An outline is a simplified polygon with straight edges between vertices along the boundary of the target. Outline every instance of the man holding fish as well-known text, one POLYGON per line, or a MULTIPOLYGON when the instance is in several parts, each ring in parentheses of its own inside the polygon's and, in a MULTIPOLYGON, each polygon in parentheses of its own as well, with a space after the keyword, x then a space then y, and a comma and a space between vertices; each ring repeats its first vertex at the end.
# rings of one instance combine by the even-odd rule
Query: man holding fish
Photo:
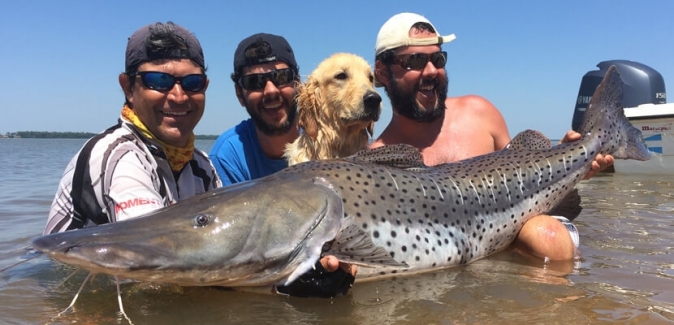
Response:
MULTIPOLYGON (((222 186, 221 181, 206 154, 195 148, 193 131, 203 114, 205 106, 205 94, 209 81, 207 77, 203 51, 197 38, 185 28, 170 22, 151 24, 138 29, 127 41, 125 72, 119 75, 119 82, 125 95, 125 104, 118 124, 89 140, 66 168, 51 208, 44 234, 94 226, 133 218, 222 186)), ((289 286, 278 287, 278 292, 300 296, 332 296, 347 292, 354 280, 355 270, 350 274, 348 265, 341 265, 333 256, 323 258, 315 267, 289 286)), ((263 34, 264 38, 288 51, 284 58, 294 62, 294 56, 286 40, 278 36, 263 34)), ((237 50, 238 72, 246 68, 248 73, 255 72, 243 56, 243 50, 237 50)), ((294 89, 290 88, 290 109, 295 112, 293 99, 294 89)), ((268 67, 269 62, 259 62, 258 66, 268 67)), ((255 41, 261 36, 256 35, 248 40, 255 41)), ((286 129, 290 130, 294 124, 292 120, 286 129)), ((287 79, 291 83, 295 82, 295 77, 287 79)))
MULTIPOLYGON (((390 99, 393 112, 392 120, 380 136, 370 147, 374 148, 389 144, 405 143, 417 147, 421 152, 427 165, 431 166, 465 159, 503 149, 509 143, 510 139, 505 121, 498 109, 483 97, 472 95, 456 97, 447 97, 448 81, 445 68, 447 53, 442 51, 441 44, 455 40, 455 35, 441 36, 426 17, 411 13, 402 13, 392 16, 381 28, 376 41, 375 86, 384 87, 390 99)), ((542 215, 533 218, 525 223, 514 244, 518 248, 535 256, 558 260, 572 259, 576 254, 578 243, 576 228, 568 220, 542 215)), ((613 163, 613 156, 598 155, 588 178, 613 163)), ((564 137, 563 142, 578 140, 580 133, 569 131, 564 137)))
MULTIPOLYGON (((159 23, 142 28, 129 39, 126 71, 118 77, 127 100, 119 124, 91 139, 71 162, 66 170, 53 204, 45 234, 129 219, 172 204, 220 186, 220 182, 209 160, 193 146, 193 130, 203 113, 207 84, 202 49, 192 34, 177 25, 159 23)), ((447 81, 444 69, 446 54, 439 51, 439 38, 449 42, 449 37, 438 38, 433 27, 411 31, 407 21, 396 29, 404 28, 404 38, 422 40, 404 44, 393 42, 386 47, 377 46, 376 78, 392 96, 393 120, 373 147, 398 143, 410 143, 420 149, 428 166, 462 159, 502 149, 509 140, 506 126, 497 110, 482 98, 450 98, 445 101, 447 81), (467 124, 465 119, 473 119, 472 124, 487 125, 482 134, 466 134, 455 127, 467 124), (407 110, 400 104, 406 94, 412 96, 415 110, 407 110), (405 137, 406 131, 424 129, 413 137, 405 137)), ((331 296, 347 292, 354 278, 343 277, 344 271, 336 272, 337 262, 319 271, 303 281, 301 274, 313 268, 304 264, 290 275, 286 292, 279 286, 280 292, 304 296, 331 296)), ((542 217, 532 232, 522 230, 518 238, 533 248, 544 248, 535 255, 561 259, 573 258, 575 248, 563 225, 550 217, 542 217)), ((194 220, 196 226, 202 227, 209 223, 208 215, 197 215, 194 220)), ((597 161, 604 166, 613 160, 599 155, 597 161)), ((567 134, 566 141, 580 135, 567 134)), ((426 20, 415 14, 412 19, 426 20)), ((401 267, 394 261, 389 261, 392 266, 401 267)))
POLYGON ((579 129, 582 139, 550 147, 549 139, 534 131, 520 133, 512 142, 512 147, 456 162, 429 167, 423 164, 424 159, 416 148, 402 144, 378 147, 343 159, 308 161, 256 180, 213 190, 159 210, 143 217, 96 227, 47 235, 33 240, 33 246, 53 258, 91 271, 138 280, 189 286, 219 286, 247 288, 289 285, 311 269, 323 255, 332 255, 346 263, 359 265, 359 279, 401 276, 464 265, 498 252, 510 246, 527 220, 557 208, 567 198, 577 195, 575 187, 590 171, 596 154, 611 155, 618 159, 648 160, 651 155, 639 130, 632 126, 622 110, 623 84, 616 67, 610 67, 594 95, 579 129))

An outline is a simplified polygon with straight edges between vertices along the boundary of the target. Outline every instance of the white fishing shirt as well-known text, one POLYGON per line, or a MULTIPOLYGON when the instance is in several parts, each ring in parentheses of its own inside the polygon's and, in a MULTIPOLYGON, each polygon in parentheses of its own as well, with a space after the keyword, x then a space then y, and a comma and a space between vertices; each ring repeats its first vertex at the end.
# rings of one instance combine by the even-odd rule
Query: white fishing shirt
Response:
POLYGON ((173 173, 163 150, 159 144, 145 137, 128 121, 121 119, 118 124, 88 140, 67 166, 61 180, 52 204, 44 234, 59 232, 133 218, 193 196, 221 186, 221 182, 217 175, 213 166, 205 153, 195 148, 192 158, 179 173, 173 173))

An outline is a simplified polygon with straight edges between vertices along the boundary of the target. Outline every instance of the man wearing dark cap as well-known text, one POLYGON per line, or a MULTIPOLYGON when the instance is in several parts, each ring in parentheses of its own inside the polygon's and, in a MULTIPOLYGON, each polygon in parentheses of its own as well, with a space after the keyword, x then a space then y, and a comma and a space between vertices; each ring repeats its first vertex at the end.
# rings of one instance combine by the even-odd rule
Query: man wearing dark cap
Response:
MULTIPOLYGON (((234 60, 234 71, 231 76, 235 86, 235 91, 240 104, 245 107, 251 117, 223 133, 216 141, 209 156, 225 186, 266 176, 289 166, 283 156, 286 144, 294 141, 299 135, 297 120, 297 110, 295 101, 296 87, 300 83, 299 69, 292 49, 284 37, 271 34, 259 33, 242 40, 235 51, 234 60)), ((316 263, 315 268, 303 275, 288 286, 276 288, 278 292, 295 296, 332 297, 347 293, 354 281, 356 268, 340 262, 333 256, 326 256, 316 263)))
POLYGON ((192 33, 180 26, 170 22, 150 24, 137 30, 127 41, 125 71, 119 75, 119 83, 125 95, 125 102, 118 123, 87 141, 66 168, 53 202, 44 234, 59 232, 129 219, 218 187, 221 183, 212 165, 205 154, 194 147, 194 129, 204 113, 206 91, 209 81, 205 73, 206 69, 202 49, 199 42, 192 33))
POLYGON ((300 80, 299 69, 292 49, 286 39, 276 35, 259 33, 245 39, 239 43, 234 56, 234 71, 231 76, 237 97, 241 105, 245 107, 251 118, 244 121, 223 133, 214 144, 209 155, 224 185, 233 184, 266 176, 287 167, 287 162, 283 157, 285 145, 295 140, 299 135, 295 98, 297 85, 300 80))

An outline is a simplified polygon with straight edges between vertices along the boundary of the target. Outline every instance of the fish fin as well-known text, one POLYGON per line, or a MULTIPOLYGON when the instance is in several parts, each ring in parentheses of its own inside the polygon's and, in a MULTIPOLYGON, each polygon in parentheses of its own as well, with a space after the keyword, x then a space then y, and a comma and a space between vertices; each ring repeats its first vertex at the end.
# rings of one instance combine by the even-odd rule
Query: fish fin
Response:
POLYGON ((563 216, 572 221, 579 215, 582 210, 581 202, 581 198, 579 194, 577 189, 574 188, 571 192, 564 197, 560 202, 547 213, 551 215, 563 216))
POLYGON ((362 150, 351 156, 342 159, 357 164, 367 163, 387 166, 399 168, 427 168, 423 161, 423 157, 417 148, 413 146, 405 144, 397 144, 393 145, 388 145, 371 149, 362 150))
POLYGON ((288 285, 294 281, 299 277, 315 267, 315 265, 321 256, 325 243, 330 241, 337 237, 340 232, 341 226, 348 218, 343 219, 344 214, 342 202, 340 196, 335 190, 332 183, 322 177, 314 177, 313 184, 318 186, 315 190, 324 191, 326 197, 325 206, 320 213, 323 217, 315 220, 316 224, 304 237, 301 243, 296 246, 296 255, 301 262, 285 280, 283 284, 288 285))
POLYGON ((299 277, 307 272, 313 268, 315 264, 318 260, 320 256, 319 252, 315 254, 312 253, 310 257, 302 262, 283 282, 283 285, 286 286, 293 282, 299 277))
POLYGON ((580 124, 578 131, 583 137, 595 134, 601 141, 601 147, 599 153, 612 155, 615 159, 622 159, 649 160, 652 155, 648 149, 640 130, 636 129, 625 115, 623 107, 623 83, 616 66, 610 65, 602 81, 596 89, 580 124))
POLYGON ((371 238, 371 234, 365 231, 357 225, 352 224, 345 227, 340 233, 325 254, 333 255, 343 262, 368 267, 379 267, 383 266, 402 267, 410 267, 405 263, 399 262, 392 258, 389 252, 385 249, 374 244, 371 238))
POLYGON ((627 140, 623 141, 625 145, 620 147, 617 151, 612 154, 614 158, 621 159, 626 159, 649 160, 653 154, 649 151, 647 146, 643 138, 641 131, 637 129, 632 127, 627 129, 626 132, 627 136, 624 138, 627 140))
POLYGON ((526 149, 533 150, 539 150, 550 149, 552 146, 551 140, 540 132, 538 131, 528 129, 517 134, 510 142, 505 148, 511 150, 522 150, 526 149))

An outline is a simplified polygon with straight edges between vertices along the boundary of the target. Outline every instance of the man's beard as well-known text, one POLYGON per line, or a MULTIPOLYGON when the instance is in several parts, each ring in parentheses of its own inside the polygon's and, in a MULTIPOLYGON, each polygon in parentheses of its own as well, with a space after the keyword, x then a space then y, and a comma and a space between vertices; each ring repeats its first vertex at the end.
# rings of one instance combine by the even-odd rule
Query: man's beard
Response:
POLYGON ((286 107, 290 107, 287 111, 287 118, 285 122, 279 126, 268 124, 261 115, 258 111, 250 107, 249 103, 246 103, 246 109, 254 123, 257 128, 264 134, 270 136, 282 135, 288 133, 293 126, 293 123, 297 115, 297 105, 294 99, 291 103, 287 103, 286 107))
POLYGON ((389 97, 391 102, 392 108, 395 112, 412 120, 419 122, 432 122, 441 116, 445 108, 445 101, 447 96, 448 82, 440 82, 436 78, 434 90, 436 92, 437 102, 435 107, 430 110, 426 110, 420 107, 416 99, 416 94, 418 93, 420 85, 416 83, 409 92, 402 88, 396 80, 392 76, 392 74, 389 70, 389 87, 385 90, 389 97))

